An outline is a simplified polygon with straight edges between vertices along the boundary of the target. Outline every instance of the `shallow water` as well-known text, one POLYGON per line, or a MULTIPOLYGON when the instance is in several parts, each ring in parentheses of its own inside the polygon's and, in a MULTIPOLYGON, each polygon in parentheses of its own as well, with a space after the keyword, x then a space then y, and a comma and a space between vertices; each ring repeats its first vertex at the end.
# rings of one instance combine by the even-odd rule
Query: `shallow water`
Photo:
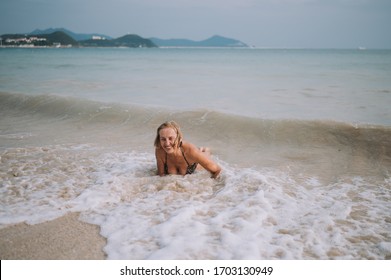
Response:
POLYGON ((210 110, 265 119, 287 119, 332 120, 350 123, 363 123, 391 125, 391 110, 388 105, 391 98, 391 50, 275 50, 253 49, 115 49, 83 48, 76 49, 0 49, 0 91, 6 92, 42 95, 51 94, 81 98, 99 101, 165 107, 176 110, 210 110))
POLYGON ((101 226, 101 234, 109 240, 105 251, 111 259, 335 259, 384 259, 390 256, 390 149, 391 130, 385 127, 354 127, 340 123, 301 121, 267 121, 209 112, 166 112, 128 106, 109 107, 101 104, 54 97, 32 97, 3 94, 1 130, 1 210, 0 222, 4 225, 20 222, 34 224, 59 217, 69 212, 81 212, 83 220, 101 226), (214 147, 214 157, 224 170, 220 179, 214 181, 204 172, 189 176, 157 177, 152 144, 154 130, 159 121, 168 116, 175 118, 186 127, 192 127, 191 131, 183 130, 190 140, 214 147))
MULTIPOLYGON (((300 114, 294 103, 312 109, 311 99, 286 99, 291 110, 280 113, 279 97, 268 92, 271 103, 254 102, 253 106, 270 107, 266 112, 259 113, 232 92, 231 82, 221 91, 230 93, 221 101, 216 94, 188 107, 179 106, 182 88, 189 82, 194 86, 201 80, 190 78, 200 71, 196 67, 216 55, 216 50, 186 54, 192 50, 180 50, 167 56, 159 56, 157 49, 153 54, 128 52, 137 66, 148 68, 148 61, 158 61, 157 65, 168 71, 165 84, 160 88, 145 92, 147 83, 145 74, 132 72, 139 80, 140 95, 125 94, 126 89, 133 93, 133 81, 121 89, 122 93, 108 94, 118 79, 127 84, 126 79, 114 75, 104 78, 104 74, 124 72, 123 60, 117 60, 119 49, 106 53, 102 50, 76 50, 78 60, 71 58, 72 51, 55 53, 51 50, 31 51, 48 58, 32 72, 34 58, 24 51, 25 63, 17 62, 18 67, 28 69, 24 85, 16 86, 22 79, 17 74, 12 82, 1 83, 0 106, 0 227, 21 222, 34 224, 60 217, 70 212, 80 212, 83 221, 99 225, 107 243, 104 249, 109 259, 391 259, 391 176, 391 130, 388 119, 378 119, 391 113, 383 101, 389 100, 389 84, 379 76, 380 99, 372 99, 374 86, 366 81, 346 85, 366 98, 350 101, 357 104, 369 99, 377 108, 362 109, 363 114, 350 116, 348 121, 325 103, 327 114, 334 118, 323 118, 321 113, 300 114), (224 169, 219 180, 211 179, 205 171, 189 176, 156 176, 153 142, 156 129, 163 121, 175 119, 181 126, 186 140, 212 149, 213 157, 224 169), (45 90, 59 73, 48 71, 58 68, 66 81, 81 79, 73 87, 45 90), (176 96, 178 104, 151 104, 148 95, 159 93, 176 96), (185 66, 192 61, 194 68, 185 67, 192 75, 184 75, 183 83, 176 84, 170 69, 177 69, 179 61, 185 66), (85 87, 87 83, 102 84, 101 90, 85 87), (229 113, 224 104, 232 106, 237 102, 236 111, 229 113), (209 98, 214 100, 210 106, 201 103, 209 98), (372 92, 358 91, 365 84, 372 92), (76 64, 90 73, 75 70, 76 64), (175 93, 167 90, 169 81, 175 93), (85 60, 80 60, 80 54, 86 54, 85 60)), ((213 78, 220 87, 224 79, 220 77, 236 65, 223 59, 229 57, 226 53, 213 59, 214 66, 204 71, 217 71, 213 78)), ((334 78, 314 81, 316 96, 334 78)), ((306 85, 305 78, 297 80, 298 87, 284 84, 295 97, 294 89, 306 85)), ((242 58, 232 57, 234 62, 252 60, 246 51, 242 58)), ((243 81, 254 78, 244 76, 236 87, 248 89, 243 81)), ((298 73, 288 77, 302 77, 306 70, 298 67, 298 73)), ((333 96, 337 104, 350 96, 333 96)), ((1 80, 6 81, 5 68, 1 66, 1 80)), ((278 88, 273 80, 267 79, 270 88, 278 88)), ((336 53, 320 53, 320 60, 336 53)), ((187 98, 196 99, 197 94, 188 93, 187 98)), ((376 59, 376 71, 382 72, 376 59)), ((274 72, 263 69, 266 76, 274 72)))

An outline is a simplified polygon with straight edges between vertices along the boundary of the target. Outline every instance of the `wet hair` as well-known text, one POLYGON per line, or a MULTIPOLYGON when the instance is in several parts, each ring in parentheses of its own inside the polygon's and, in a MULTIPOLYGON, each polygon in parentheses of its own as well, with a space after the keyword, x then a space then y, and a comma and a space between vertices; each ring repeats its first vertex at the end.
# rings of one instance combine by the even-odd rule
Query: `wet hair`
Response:
POLYGON ((154 142, 154 146, 157 148, 163 148, 161 147, 160 138, 160 130, 164 129, 165 128, 171 128, 176 132, 177 136, 175 140, 174 145, 177 149, 182 141, 183 137, 183 136, 179 126, 175 121, 167 121, 160 125, 157 130, 157 134, 154 142))

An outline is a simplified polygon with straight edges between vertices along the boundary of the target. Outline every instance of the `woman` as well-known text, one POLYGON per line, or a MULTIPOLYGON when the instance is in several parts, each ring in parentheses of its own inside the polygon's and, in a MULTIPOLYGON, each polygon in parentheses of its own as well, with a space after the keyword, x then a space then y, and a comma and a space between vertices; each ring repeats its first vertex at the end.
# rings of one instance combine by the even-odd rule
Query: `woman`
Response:
POLYGON ((171 122, 166 122, 159 126, 157 130, 157 135, 154 143, 155 147, 155 153, 157 164, 158 174, 162 176, 170 174, 176 174, 185 175, 194 173, 196 169, 202 167, 210 172, 213 178, 217 178, 222 169, 212 160, 211 161, 209 149, 205 148, 198 148, 192 144, 183 140, 183 136, 177 123, 170 121, 171 122))

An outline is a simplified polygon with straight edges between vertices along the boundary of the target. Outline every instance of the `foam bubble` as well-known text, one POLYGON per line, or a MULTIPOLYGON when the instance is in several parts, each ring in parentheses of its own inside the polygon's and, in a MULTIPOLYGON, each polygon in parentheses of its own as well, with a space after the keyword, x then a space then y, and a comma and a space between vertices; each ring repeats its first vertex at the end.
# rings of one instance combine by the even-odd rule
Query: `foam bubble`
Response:
POLYGON ((304 178, 295 174, 272 168, 248 168, 236 167, 216 158, 224 171, 218 180, 211 179, 207 171, 188 176, 156 176, 154 155, 150 153, 108 151, 92 146, 57 145, 37 148, 9 149, 1 155, 1 198, 0 221, 3 226, 11 223, 24 222, 32 224, 56 218, 70 212, 81 212, 81 220, 101 226, 101 235, 107 238, 105 249, 109 259, 365 259, 369 258, 384 259, 389 255, 390 226, 390 181, 358 177, 341 178, 334 182, 325 184, 314 175, 304 178))

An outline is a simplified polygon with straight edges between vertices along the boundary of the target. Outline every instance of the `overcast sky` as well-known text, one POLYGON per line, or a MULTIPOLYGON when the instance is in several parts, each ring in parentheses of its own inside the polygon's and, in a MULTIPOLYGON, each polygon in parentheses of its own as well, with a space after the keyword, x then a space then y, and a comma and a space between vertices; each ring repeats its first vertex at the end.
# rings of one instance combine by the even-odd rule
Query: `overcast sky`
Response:
POLYGON ((370 48, 391 48, 391 0, 0 0, 0 34, 11 33, 28 33, 37 28, 63 27, 77 33, 102 33, 116 38, 126 34, 137 34, 145 38, 156 37, 164 39, 175 38, 185 38, 195 40, 202 40, 216 34, 240 40, 248 44, 259 47, 296 48, 355 48, 360 46, 370 48))

